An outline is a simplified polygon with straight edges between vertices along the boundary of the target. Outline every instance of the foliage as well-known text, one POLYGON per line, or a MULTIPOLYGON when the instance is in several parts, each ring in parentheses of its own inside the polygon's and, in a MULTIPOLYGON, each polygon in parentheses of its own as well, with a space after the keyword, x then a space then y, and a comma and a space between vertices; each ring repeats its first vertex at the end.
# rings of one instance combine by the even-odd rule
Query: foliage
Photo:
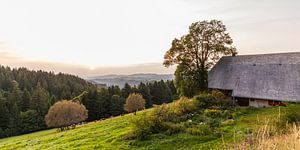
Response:
POLYGON ((145 100, 141 94, 135 93, 131 93, 133 94, 130 94, 126 100, 124 107, 124 110, 128 112, 135 112, 135 115, 138 110, 140 110, 145 109, 145 100))
POLYGON ((282 129, 280 130, 285 129, 286 129, 287 126, 295 124, 299 125, 300 123, 300 114, 299 110, 289 109, 286 110, 286 111, 281 114, 281 111, 279 117, 276 123, 276 127, 282 129))
POLYGON ((28 110, 25 112, 21 112, 20 117, 20 128, 22 133, 26 133, 40 130, 46 127, 45 126, 44 120, 39 114, 36 110, 28 110))
POLYGON ((152 130, 153 126, 153 119, 151 115, 144 113, 141 114, 141 115, 130 119, 130 122, 132 126, 133 130, 134 131, 130 133, 126 135, 125 135, 124 139, 145 139, 154 132, 152 130))
POLYGON ((172 134, 177 133, 183 130, 184 130, 183 126, 180 122, 189 118, 189 113, 193 112, 197 107, 196 106, 196 102, 183 97, 183 98, 180 99, 169 104, 164 104, 159 106, 155 106, 152 112, 147 115, 143 115, 132 119, 131 123, 134 127, 132 132, 129 137, 134 138, 134 137, 138 139, 146 139, 150 134, 165 131, 169 134, 172 134))
POLYGON ((284 120, 288 123, 290 124, 297 123, 295 124, 300 123, 300 114, 299 110, 289 110, 283 117, 283 121, 284 120))
POLYGON ((165 103, 172 102, 170 101, 175 100, 171 97, 177 94, 172 92, 166 83, 162 80, 160 81, 156 81, 151 84, 149 84, 150 91, 151 97, 152 95, 152 100, 153 104, 159 105, 165 103))
POLYGON ((222 111, 221 110, 213 109, 205 109, 204 111, 204 115, 208 116, 206 117, 217 118, 221 118, 222 116, 222 111))
POLYGON ((213 131, 212 130, 209 125, 205 124, 199 124, 201 125, 192 126, 194 127, 187 128, 187 133, 191 134, 192 135, 205 136, 211 134, 212 134, 213 131))
MULTIPOLYGON (((7 103, 5 98, 4 98, 2 93, 0 90, 0 115, 1 113, 0 118, 0 128, 3 129, 7 128, 7 127, 9 120, 9 111, 7 107, 6 108, 6 103, 7 103)), ((1 137, 1 133, 0 135, 1 137)))
POLYGON ((147 84, 141 82, 138 86, 138 93, 140 93, 146 101, 145 107, 147 108, 152 107, 153 103, 152 98, 152 96, 150 92, 150 87, 146 85, 147 84))
POLYGON ((0 126, 1 130, 0 137, 4 137, 11 136, 34 131, 39 130, 46 129, 46 126, 43 120, 45 115, 48 111, 50 105, 53 104, 61 98, 66 98, 68 99, 80 94, 83 91, 91 88, 95 88, 97 87, 78 77, 71 75, 59 73, 60 74, 54 74, 53 72, 35 71, 31 71, 25 68, 16 68, 12 69, 9 67, 0 66, 0 126))
POLYGON ((179 89, 181 95, 191 97, 201 90, 206 90, 207 86, 207 70, 213 66, 223 55, 234 55, 237 53, 235 48, 231 46, 233 41, 229 35, 226 31, 226 28, 221 21, 215 20, 209 21, 201 21, 193 23, 191 25, 189 28, 189 33, 183 36, 179 39, 175 38, 172 42, 171 48, 165 53, 164 60, 163 64, 167 67, 172 66, 170 65, 178 64, 177 69, 175 75, 175 84, 177 89, 179 89), (193 87, 196 90, 189 91, 183 88, 193 87))
POLYGON ((58 127, 62 129, 62 130, 66 127, 71 126, 69 125, 74 125, 87 119, 88 115, 88 111, 86 110, 85 106, 76 102, 69 101, 65 100, 64 100, 56 103, 52 106, 50 108, 47 115, 45 117, 45 121, 48 127, 58 127))
POLYGON ((109 110, 110 110, 110 115, 115 116, 123 113, 123 106, 125 102, 125 99, 124 98, 119 96, 120 95, 113 95, 111 98, 111 102, 109 110))
POLYGON ((222 92, 214 90, 215 91, 209 92, 211 93, 205 92, 194 97, 192 98, 195 100, 199 102, 199 107, 203 109, 215 107, 222 109, 231 108, 234 106, 234 103, 231 97, 226 97, 222 92))

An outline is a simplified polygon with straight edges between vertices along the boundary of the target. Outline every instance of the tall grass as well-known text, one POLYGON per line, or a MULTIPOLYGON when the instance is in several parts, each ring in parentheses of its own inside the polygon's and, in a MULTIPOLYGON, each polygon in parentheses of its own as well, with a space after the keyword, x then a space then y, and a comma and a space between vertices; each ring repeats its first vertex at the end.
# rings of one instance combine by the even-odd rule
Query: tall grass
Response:
POLYGON ((267 124, 266 126, 259 130, 259 131, 252 135, 245 141, 237 145, 233 145, 226 149, 244 150, 248 149, 263 150, 299 150, 300 148, 300 127, 295 125, 289 127, 286 133, 283 133, 278 130, 276 132, 275 128, 270 128, 267 124))
POLYGON ((299 150, 300 148, 300 127, 295 125, 290 128, 288 133, 286 134, 279 134, 271 137, 267 136, 260 138, 259 142, 257 145, 257 149, 272 150, 299 150))
POLYGON ((285 114, 282 116, 281 112, 279 107, 279 112, 278 116, 279 117, 274 120, 270 121, 266 119, 265 124, 261 127, 255 132, 249 135, 246 140, 241 143, 237 144, 235 142, 231 145, 230 146, 226 145, 224 145, 225 149, 246 150, 246 149, 265 150, 300 150, 300 139, 299 112, 289 112, 285 114), (293 120, 294 121, 289 121, 289 120, 293 120))

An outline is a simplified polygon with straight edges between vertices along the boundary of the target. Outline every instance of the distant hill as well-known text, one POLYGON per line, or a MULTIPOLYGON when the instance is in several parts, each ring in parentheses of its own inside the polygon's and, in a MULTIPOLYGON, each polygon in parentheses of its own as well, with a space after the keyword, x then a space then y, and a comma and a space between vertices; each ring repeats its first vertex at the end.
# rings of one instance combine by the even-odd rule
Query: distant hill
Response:
POLYGON ((172 74, 134 74, 130 75, 109 75, 90 77, 86 79, 91 82, 102 86, 104 85, 109 86, 113 85, 117 85, 122 88, 126 82, 132 86, 135 85, 137 85, 141 82, 145 82, 143 83, 149 82, 163 80, 172 80, 174 79, 174 75, 172 74))

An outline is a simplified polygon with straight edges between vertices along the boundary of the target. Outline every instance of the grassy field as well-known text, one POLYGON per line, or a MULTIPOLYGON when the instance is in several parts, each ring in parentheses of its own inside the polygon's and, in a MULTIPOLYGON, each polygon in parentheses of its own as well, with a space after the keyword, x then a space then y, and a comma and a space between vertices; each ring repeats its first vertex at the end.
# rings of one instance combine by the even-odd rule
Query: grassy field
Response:
MULTIPOLYGON (((226 143, 238 142, 238 141, 243 139, 246 135, 248 133, 265 124, 268 120, 277 119, 279 112, 279 107, 274 107, 272 108, 252 109, 238 108, 242 114, 235 121, 234 125, 222 127, 224 133, 221 137, 215 136, 201 136, 191 135, 186 133, 182 134, 168 135, 163 133, 151 135, 149 139, 141 141, 137 140, 124 140, 123 138, 131 129, 129 121, 134 115, 130 114, 87 124, 83 126, 79 126, 74 129, 62 132, 58 132, 54 129, 50 130, 42 131, 15 137, 0 139, 0 150, 13 149, 28 149, 32 150, 49 149, 165 149, 214 149, 221 148, 226 143)), ((290 105, 287 107, 280 107, 280 111, 283 112, 287 109, 293 109, 298 110, 300 109, 300 105, 290 105)), ((151 111, 150 109, 145 111, 151 111)))

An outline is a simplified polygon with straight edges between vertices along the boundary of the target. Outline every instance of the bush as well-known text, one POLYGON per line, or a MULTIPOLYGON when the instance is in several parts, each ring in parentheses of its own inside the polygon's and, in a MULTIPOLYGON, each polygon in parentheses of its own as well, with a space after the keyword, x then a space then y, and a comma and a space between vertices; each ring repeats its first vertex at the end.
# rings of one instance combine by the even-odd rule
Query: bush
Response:
POLYGON ((221 120, 218 118, 208 118, 206 122, 211 128, 215 128, 220 127, 221 123, 221 120))
POLYGON ((181 116, 179 115, 187 114, 192 112, 196 109, 198 104, 197 101, 191 100, 185 97, 183 97, 173 103, 170 104, 175 113, 175 114, 181 116))
POLYGON ((85 106, 76 102, 69 101, 65 100, 64 100, 56 103, 52 106, 50 108, 47 115, 45 117, 45 121, 48 127, 58 127, 62 130, 69 127, 69 126, 74 125, 87 119, 88 115, 88 111, 86 110, 85 106))
POLYGON ((184 124, 180 123, 164 122, 163 124, 164 128, 165 126, 166 132, 168 135, 172 135, 183 131, 185 130, 184 124))
POLYGON ((208 116, 206 117, 217 118, 222 118, 222 111, 221 110, 211 109, 205 109, 204 111, 204 115, 208 116))
POLYGON ((210 93, 203 93, 194 97, 193 99, 197 101, 198 101, 199 107, 200 108, 205 109, 213 107, 217 107, 223 109, 232 108, 234 106, 234 102, 233 101, 230 97, 226 97, 222 92, 214 90, 210 93))
POLYGON ((132 124, 133 128, 133 132, 130 133, 123 138, 125 139, 138 139, 142 140, 147 138, 152 132, 154 123, 153 122, 152 116, 148 115, 145 113, 144 113, 140 115, 142 116, 136 116, 131 119, 130 122, 132 124))
POLYGON ((196 101, 190 100, 186 98, 182 98, 170 104, 163 104, 159 106, 155 106, 152 112, 148 114, 143 114, 140 116, 135 116, 131 121, 132 126, 133 124, 133 132, 128 135, 127 135, 126 139, 130 138, 145 139, 146 139, 149 134, 163 132, 167 132, 167 134, 174 134, 180 132, 184 130, 184 125, 179 122, 184 121, 190 117, 189 113, 193 112, 197 108, 196 104, 197 105, 196 101))
POLYGON ((282 115, 282 116, 276 123, 276 127, 279 129, 286 130, 288 126, 288 125, 295 124, 299 124, 300 122, 300 112, 296 110, 288 109, 286 113, 282 115))
POLYGON ((292 110, 288 110, 288 111, 283 117, 283 118, 287 123, 292 124, 294 123, 297 124, 300 122, 300 111, 292 110))
POLYGON ((194 126, 190 128, 187 129, 187 133, 191 134, 192 135, 204 136, 207 135, 211 134, 213 132, 209 125, 205 124, 201 124, 201 125, 194 126))

